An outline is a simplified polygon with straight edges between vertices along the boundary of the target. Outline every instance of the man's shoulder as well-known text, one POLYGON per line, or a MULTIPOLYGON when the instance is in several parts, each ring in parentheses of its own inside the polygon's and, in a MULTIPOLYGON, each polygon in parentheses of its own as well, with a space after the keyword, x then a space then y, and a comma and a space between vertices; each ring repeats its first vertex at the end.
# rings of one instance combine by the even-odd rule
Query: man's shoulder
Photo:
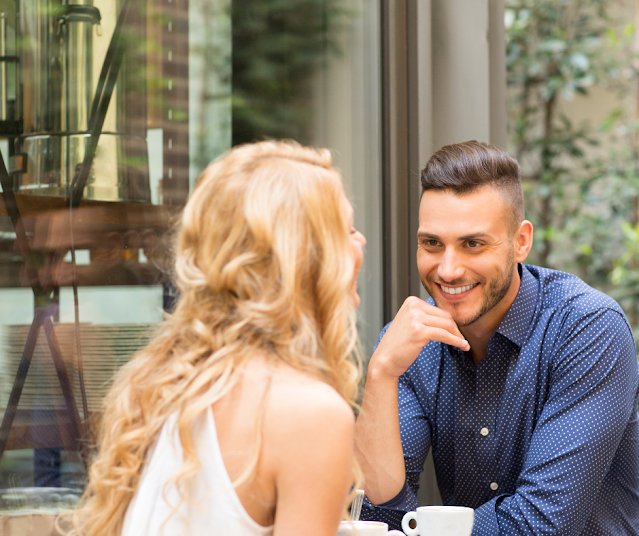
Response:
POLYGON ((616 301, 604 293, 592 287, 575 275, 562 271, 530 265, 524 265, 530 273, 539 282, 540 288, 541 310, 563 310, 586 315, 601 309, 611 309, 625 317, 622 309, 616 301))
POLYGON ((602 292, 590 286, 577 276, 565 272, 530 265, 526 265, 527 270, 539 281, 540 288, 539 297, 540 301, 537 318, 548 332, 556 332, 559 337, 567 336, 593 323, 597 323, 618 336, 625 338, 633 339, 633 330, 623 310, 614 299, 602 292))

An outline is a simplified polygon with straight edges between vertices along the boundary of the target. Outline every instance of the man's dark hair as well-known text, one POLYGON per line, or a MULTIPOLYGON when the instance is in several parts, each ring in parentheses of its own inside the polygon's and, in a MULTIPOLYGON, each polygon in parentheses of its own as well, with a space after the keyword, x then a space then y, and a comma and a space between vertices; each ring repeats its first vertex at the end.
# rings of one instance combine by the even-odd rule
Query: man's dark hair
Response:
POLYGON ((524 201, 523 192, 519 175, 519 166, 516 160, 500 148, 473 140, 466 142, 444 146, 433 154, 425 166, 421 173, 422 194, 428 190, 451 191, 457 195, 468 194, 485 185, 490 185, 498 190, 504 200, 512 207, 512 218, 511 223, 513 234, 524 219, 524 201))

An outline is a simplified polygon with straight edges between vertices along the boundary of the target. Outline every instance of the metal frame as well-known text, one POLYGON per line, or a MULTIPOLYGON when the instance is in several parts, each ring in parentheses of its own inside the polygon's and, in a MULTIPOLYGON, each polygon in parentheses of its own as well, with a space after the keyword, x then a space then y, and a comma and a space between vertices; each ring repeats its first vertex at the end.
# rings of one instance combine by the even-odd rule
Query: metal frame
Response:
POLYGON ((410 218, 408 201, 408 152, 407 51, 406 32, 407 0, 381 0, 382 50, 382 186, 383 190, 382 201, 383 242, 382 246, 383 260, 383 323, 391 321, 404 300, 409 295, 410 267, 409 238, 410 218))
MULTIPOLYGON (((35 314, 27 339, 0 429, 0 460, 4 454, 19 402, 29 369, 41 327, 44 328, 48 344, 65 400, 72 425, 73 435, 76 439, 76 447, 81 453, 86 466, 86 455, 82 448, 82 425, 69 378, 57 340, 51 318, 57 311, 57 304, 49 302, 36 307, 35 314)), ((108 108, 126 49, 126 43, 122 36, 127 23, 133 0, 125 0, 118 19, 105 59, 90 114, 89 127, 91 136, 86 148, 84 160, 77 170, 69 191, 69 229, 72 233, 72 210, 80 205, 86 183, 90 172, 108 108)), ((0 181, 2 185, 4 202, 16 233, 17 246, 26 263, 26 267, 31 281, 37 281, 37 275, 28 261, 30 247, 13 189, 13 183, 0 154, 0 181)), ((88 419, 88 407, 82 376, 80 378, 85 419, 88 419)), ((46 292, 36 284, 33 288, 35 299, 46 296, 46 292)), ((78 359, 81 364, 81 352, 79 342, 79 327, 76 314, 76 339, 78 339, 78 359)), ((77 288, 74 287, 74 293, 77 308, 77 288)), ((72 248, 73 263, 75 263, 74 252, 72 248)))
POLYGON ((383 217, 383 323, 391 321, 404 300, 410 295, 425 296, 416 266, 416 240, 420 192, 419 171, 432 151, 432 106, 430 46, 430 0, 382 0, 382 145, 383 189, 382 203, 383 217))
MULTIPOLYGON (((51 302, 36 306, 35 313, 18 368, 9 399, 0 428, 0 460, 6 448, 18 405, 30 366, 40 330, 43 326, 65 401, 72 428, 72 433, 76 440, 75 448, 83 454, 83 460, 86 466, 86 459, 81 448, 82 426, 67 370, 56 338, 51 316, 57 314, 57 304, 51 302)), ((7 171, 2 155, 0 153, 0 182, 2 186, 5 205, 15 230, 17 247, 26 262, 25 266, 30 281, 37 281, 37 275, 28 260, 29 255, 31 250, 13 190, 13 182, 7 171)), ((36 284, 32 288, 36 300, 46 295, 46 291, 36 284)))

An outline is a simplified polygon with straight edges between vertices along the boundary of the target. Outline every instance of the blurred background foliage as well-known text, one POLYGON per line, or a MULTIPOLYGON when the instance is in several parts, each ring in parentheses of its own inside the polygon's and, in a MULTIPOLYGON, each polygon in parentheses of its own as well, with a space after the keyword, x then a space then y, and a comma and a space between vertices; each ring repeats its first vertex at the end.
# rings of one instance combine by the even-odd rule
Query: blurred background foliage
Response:
POLYGON ((509 151, 520 161, 527 205, 526 212, 535 227, 535 247, 529 259, 533 263, 577 274, 590 284, 610 294, 623 306, 635 330, 639 334, 639 72, 634 0, 506 0, 509 151), (597 109, 602 120, 589 121, 575 113, 575 100, 584 108, 597 109))
POLYGON ((303 144, 312 144, 312 107, 314 75, 323 68, 330 57, 339 56, 342 52, 339 44, 340 34, 346 31, 355 14, 345 0, 232 0, 232 83, 233 93, 232 106, 233 122, 232 129, 232 145, 272 138, 292 138, 303 144))

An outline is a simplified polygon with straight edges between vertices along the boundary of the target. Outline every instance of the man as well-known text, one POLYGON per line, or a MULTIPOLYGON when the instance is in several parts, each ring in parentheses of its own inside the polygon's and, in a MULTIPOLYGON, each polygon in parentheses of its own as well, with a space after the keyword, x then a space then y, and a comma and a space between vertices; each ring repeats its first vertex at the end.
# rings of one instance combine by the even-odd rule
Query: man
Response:
POLYGON ((419 221, 417 262, 421 280, 431 297, 426 303, 413 297, 406 300, 392 323, 384 329, 369 365, 361 411, 356 426, 356 452, 364 474, 367 502, 361 517, 382 520, 397 528, 404 512, 415 509, 419 475, 431 447, 443 504, 475 507, 474 535, 602 535, 639 534, 639 430, 637 410, 638 368, 635 343, 625 315, 613 300, 566 273, 522 264, 532 247, 533 228, 524 218, 523 197, 517 162, 501 149, 473 141, 444 147, 433 155, 423 171, 419 221))

